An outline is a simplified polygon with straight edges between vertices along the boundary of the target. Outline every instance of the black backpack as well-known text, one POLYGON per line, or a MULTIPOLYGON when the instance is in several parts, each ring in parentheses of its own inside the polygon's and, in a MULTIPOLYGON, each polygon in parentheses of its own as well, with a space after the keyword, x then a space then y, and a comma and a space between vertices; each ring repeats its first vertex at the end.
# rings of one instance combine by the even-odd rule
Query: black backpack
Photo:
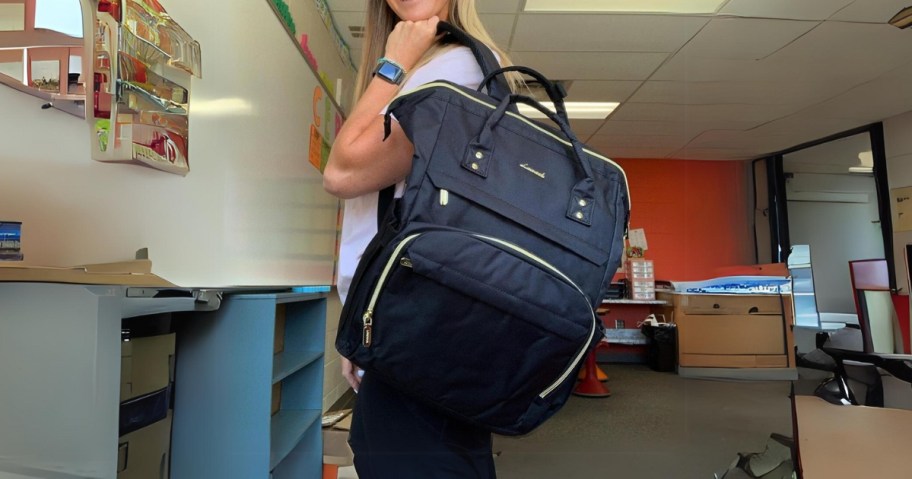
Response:
POLYGON ((521 435, 532 430, 556 412, 569 397, 586 354, 603 337, 602 324, 595 311, 621 261, 629 211, 627 180, 619 165, 585 147, 570 130, 563 108, 561 90, 532 69, 512 67, 537 78, 557 105, 558 115, 550 112, 533 99, 511 94, 494 57, 484 45, 448 24, 440 28, 472 49, 486 76, 478 92, 443 80, 428 83, 395 99, 389 107, 386 122, 392 113, 414 145, 413 165, 403 197, 394 202, 358 265, 340 321, 336 345, 339 352, 364 370, 404 392, 474 424, 504 435, 521 435), (516 102, 525 102, 546 113, 559 129, 534 122, 516 113, 516 102))

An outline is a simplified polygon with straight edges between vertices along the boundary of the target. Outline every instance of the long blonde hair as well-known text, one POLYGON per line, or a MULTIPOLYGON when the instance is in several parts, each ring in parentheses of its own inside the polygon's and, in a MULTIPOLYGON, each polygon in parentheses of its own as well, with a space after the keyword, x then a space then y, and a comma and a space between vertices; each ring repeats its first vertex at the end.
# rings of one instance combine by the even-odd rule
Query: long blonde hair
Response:
MULTIPOLYGON (((355 103, 370 82, 376 61, 384 55, 387 39, 399 19, 385 0, 367 0, 368 4, 365 21, 362 53, 354 91, 355 103)), ((497 46, 481 22, 475 6, 475 0, 449 0, 448 22, 459 28, 488 46, 498 56, 502 66, 513 65, 506 54, 497 46)), ((412 71, 425 64, 436 56, 458 45, 454 44, 442 45, 438 43, 428 50, 412 71)), ((505 75, 512 89, 522 84, 521 75, 511 72, 505 75)))

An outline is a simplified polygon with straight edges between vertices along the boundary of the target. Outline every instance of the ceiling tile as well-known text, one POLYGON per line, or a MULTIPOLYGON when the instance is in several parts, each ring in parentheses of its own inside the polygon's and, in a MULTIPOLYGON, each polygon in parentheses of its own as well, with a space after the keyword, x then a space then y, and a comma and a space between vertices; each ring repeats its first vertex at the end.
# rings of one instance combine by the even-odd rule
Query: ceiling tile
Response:
POLYGON ((709 21, 708 17, 667 16, 663 15, 606 15, 592 14, 588 15, 548 14, 524 14, 519 16, 511 50, 516 51, 562 51, 571 52, 588 51, 641 52, 674 52, 690 39, 709 21))
POLYGON ((596 81, 576 80, 572 82, 567 90, 568 94, 567 101, 611 101, 622 102, 627 100, 630 96, 642 83, 641 81, 596 81))
POLYGON ((719 11, 719 15, 730 15, 746 17, 806 20, 825 20, 845 6, 850 4, 854 0, 731 0, 719 11))
POLYGON ((570 54, 558 52, 510 52, 511 57, 515 64, 528 66, 541 72, 551 79, 558 80, 641 80, 647 78, 667 57, 667 53, 632 53, 610 52, 581 52, 570 54))
POLYGON ((627 101, 639 103, 664 103, 697 105, 702 104, 736 103, 759 104, 789 105, 804 107, 827 99, 846 90, 850 85, 824 81, 778 81, 774 82, 744 81, 716 82, 646 81, 627 101))
POLYGON ((715 18, 689 42, 679 54, 686 55, 690 58, 738 59, 749 60, 761 59, 784 47, 819 24, 818 22, 782 20, 769 20, 734 18, 715 18))
POLYGON ((606 142, 593 145, 593 148, 603 155, 613 159, 622 158, 666 158, 677 149, 673 147, 629 148, 620 147, 606 142))
POLYGON ((618 120, 679 121, 683 122, 732 121, 734 125, 740 123, 738 127, 729 127, 733 129, 745 129, 745 125, 755 126, 765 122, 771 121, 791 113, 791 107, 779 105, 721 104, 711 105, 689 105, 642 103, 624 103, 610 117, 618 120))
POLYGON ((570 126, 573 132, 581 141, 586 142, 601 126, 605 120, 584 120, 570 119, 570 126))
POLYGON ((863 1, 857 1, 840 10, 829 18, 831 20, 860 22, 885 23, 897 13, 904 8, 910 5, 910 0, 865 0, 863 1))
POLYGON ((690 137, 686 136, 648 135, 602 135, 598 134, 590 138, 590 143, 595 143, 601 145, 612 145, 612 147, 625 148, 636 148, 640 147, 653 148, 680 148, 688 144, 690 137))
POLYGON ((768 152, 774 152, 794 146, 794 135, 766 135, 753 131, 717 130, 708 130, 693 138, 686 146, 690 148, 725 148, 729 149, 748 148, 768 152))
POLYGON ((863 126, 863 122, 856 120, 840 118, 825 118, 817 117, 808 112, 802 112, 760 126, 755 129, 758 134, 767 136, 788 135, 794 138, 791 144, 781 149, 786 149, 858 127, 863 126))
POLYGON ((505 14, 483 14, 480 18, 487 31, 491 35, 497 46, 503 49, 508 49, 513 30, 515 15, 505 14))
POLYGON ((678 150, 671 152, 668 157, 676 159, 687 160, 749 160, 761 157, 765 153, 759 150, 738 148, 693 148, 685 147, 678 150))

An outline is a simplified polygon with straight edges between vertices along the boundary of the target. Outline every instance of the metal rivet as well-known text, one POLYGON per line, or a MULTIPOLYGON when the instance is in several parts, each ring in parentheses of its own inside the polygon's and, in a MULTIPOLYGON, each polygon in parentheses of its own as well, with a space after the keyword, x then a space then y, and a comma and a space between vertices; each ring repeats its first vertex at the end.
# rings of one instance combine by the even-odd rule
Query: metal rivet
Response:
POLYGON ((484 155, 483 154, 481 151, 476 151, 475 155, 476 159, 482 159, 484 155))
POLYGON ((474 170, 478 170, 479 166, 478 164, 473 162, 471 165, 471 168, 474 170))
POLYGON ((587 203, 586 200, 582 199, 580 199, 578 203, 580 207, 585 207, 587 203))
POLYGON ((578 211, 575 215, 576 218, 582 220, 584 217, 583 213, 580 211, 578 211))

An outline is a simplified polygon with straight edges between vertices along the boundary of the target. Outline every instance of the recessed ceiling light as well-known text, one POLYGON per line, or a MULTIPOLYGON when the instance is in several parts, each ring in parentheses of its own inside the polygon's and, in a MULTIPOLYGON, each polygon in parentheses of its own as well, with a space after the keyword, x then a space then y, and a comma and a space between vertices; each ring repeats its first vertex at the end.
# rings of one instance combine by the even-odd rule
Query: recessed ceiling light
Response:
POLYGON ((526 0, 524 12, 606 12, 700 14, 715 13, 726 2, 718 0, 526 0))
MULTIPOLYGON (((619 106, 619 102, 566 102, 565 105, 569 119, 594 119, 603 120, 607 118, 613 110, 619 106)), ((521 103, 517 105, 520 113, 529 118, 534 118, 543 119, 548 118, 542 113, 533 107, 521 103)), ((553 103, 549 102, 540 102, 551 111, 555 111, 553 103)))
POLYGON ((859 174, 869 174, 873 173, 873 167, 867 166, 854 166, 848 168, 848 173, 859 174))

